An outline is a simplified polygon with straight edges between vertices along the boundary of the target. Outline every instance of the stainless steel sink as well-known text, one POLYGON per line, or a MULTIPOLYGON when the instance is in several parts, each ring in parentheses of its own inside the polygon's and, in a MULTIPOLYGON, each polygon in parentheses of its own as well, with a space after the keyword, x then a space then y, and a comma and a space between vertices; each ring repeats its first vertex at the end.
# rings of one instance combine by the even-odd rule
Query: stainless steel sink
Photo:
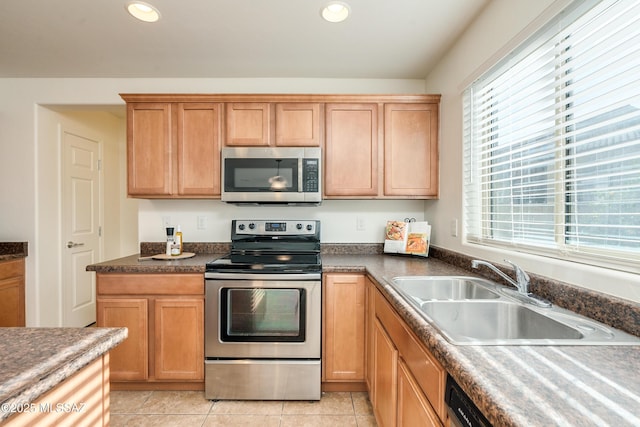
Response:
POLYGON ((462 276, 404 276, 386 280, 424 319, 438 329, 447 340, 456 345, 640 345, 639 338, 559 307, 541 308, 518 300, 505 291, 506 287, 484 279, 462 276))
POLYGON ((415 299, 420 303, 426 301, 435 300, 498 299, 500 296, 497 292, 492 290, 496 286, 491 282, 478 278, 459 276, 407 276, 405 277, 394 277, 391 281, 394 288, 409 297, 415 299))
POLYGON ((576 329, 520 304, 503 301, 457 301, 459 302, 423 303, 421 309, 451 340, 457 342, 478 341, 489 342, 535 340, 581 340, 585 335, 576 329))

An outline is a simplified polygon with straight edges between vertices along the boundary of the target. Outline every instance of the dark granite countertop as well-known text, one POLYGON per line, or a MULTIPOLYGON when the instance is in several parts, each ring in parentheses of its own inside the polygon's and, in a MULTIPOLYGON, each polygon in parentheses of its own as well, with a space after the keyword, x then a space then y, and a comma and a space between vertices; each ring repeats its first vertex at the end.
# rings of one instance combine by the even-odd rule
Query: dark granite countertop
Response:
POLYGON ((28 242, 0 242, 0 262, 14 259, 25 258, 28 254, 28 242))
POLYGON ((94 271, 97 273, 129 273, 133 274, 148 273, 199 273, 204 274, 206 263, 224 255, 224 253, 216 254, 197 254, 191 258, 164 261, 150 259, 140 260, 140 255, 138 254, 86 266, 87 271, 94 271))
MULTIPOLYGON (((448 342, 389 286, 385 284, 384 277, 411 275, 479 275, 441 259, 372 254, 322 254, 323 272, 347 272, 367 273, 420 339, 462 387, 492 423, 496 426, 548 426, 552 425, 585 426, 595 425, 640 426, 640 346, 456 346, 448 342)), ((223 254, 210 254, 179 261, 139 261, 136 255, 90 266, 89 270, 101 273, 169 273, 204 272, 204 264, 223 254)))
POLYGON ((127 336, 127 328, 0 328, 0 422, 12 415, 10 408, 16 408, 32 402, 87 365, 123 341, 127 336))

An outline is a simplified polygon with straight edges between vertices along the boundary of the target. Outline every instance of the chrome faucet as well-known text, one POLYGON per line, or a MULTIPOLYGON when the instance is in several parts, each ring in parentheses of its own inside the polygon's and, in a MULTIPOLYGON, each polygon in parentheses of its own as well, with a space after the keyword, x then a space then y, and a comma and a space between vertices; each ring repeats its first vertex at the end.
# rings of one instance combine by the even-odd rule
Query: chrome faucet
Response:
POLYGON ((530 277, 521 267, 514 263, 510 261, 505 259, 504 261, 510 264, 514 268, 516 276, 516 282, 492 264, 488 262, 480 260, 472 260, 471 268, 477 269, 481 265, 487 266, 492 270, 498 274, 508 282, 517 288, 518 291, 523 294, 527 294, 529 293, 528 289, 530 281, 530 277))
POLYGON ((510 264, 514 269, 516 276, 516 280, 514 280, 508 276, 492 264, 488 262, 480 260, 472 260, 471 267, 476 270, 481 265, 486 266, 495 272, 515 287, 517 291, 513 290, 510 294, 519 300, 533 304, 539 307, 551 307, 551 303, 545 299, 535 295, 529 292, 530 277, 520 266, 506 259, 504 261, 510 264))

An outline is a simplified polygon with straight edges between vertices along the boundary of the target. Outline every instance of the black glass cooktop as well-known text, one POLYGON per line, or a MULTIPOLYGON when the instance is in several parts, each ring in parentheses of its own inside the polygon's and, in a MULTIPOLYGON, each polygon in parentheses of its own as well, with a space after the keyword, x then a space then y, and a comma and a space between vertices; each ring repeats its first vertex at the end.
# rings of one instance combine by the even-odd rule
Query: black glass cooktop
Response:
POLYGON ((233 253, 207 263, 206 268, 206 272, 223 272, 227 273, 236 272, 244 273, 249 272, 272 273, 305 272, 321 272, 321 259, 319 253, 285 253, 274 252, 266 253, 258 252, 256 253, 233 253))

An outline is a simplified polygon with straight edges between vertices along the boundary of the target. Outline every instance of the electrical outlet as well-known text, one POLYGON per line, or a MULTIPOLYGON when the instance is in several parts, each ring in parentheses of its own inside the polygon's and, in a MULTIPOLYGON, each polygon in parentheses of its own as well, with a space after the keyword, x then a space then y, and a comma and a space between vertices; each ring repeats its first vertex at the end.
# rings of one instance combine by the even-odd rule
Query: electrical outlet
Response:
POLYGON ((458 237, 458 219, 455 219, 455 218, 451 220, 450 227, 451 236, 456 237, 458 237))
POLYGON ((162 223, 164 228, 172 226, 171 225, 171 217, 169 216, 163 216, 162 219, 162 223))
POLYGON ((356 216, 356 230, 359 231, 365 231, 366 228, 365 223, 365 219, 362 217, 358 216, 357 218, 356 216))
POLYGON ((200 230, 205 230, 206 228, 206 216, 197 216, 197 229, 200 230))

